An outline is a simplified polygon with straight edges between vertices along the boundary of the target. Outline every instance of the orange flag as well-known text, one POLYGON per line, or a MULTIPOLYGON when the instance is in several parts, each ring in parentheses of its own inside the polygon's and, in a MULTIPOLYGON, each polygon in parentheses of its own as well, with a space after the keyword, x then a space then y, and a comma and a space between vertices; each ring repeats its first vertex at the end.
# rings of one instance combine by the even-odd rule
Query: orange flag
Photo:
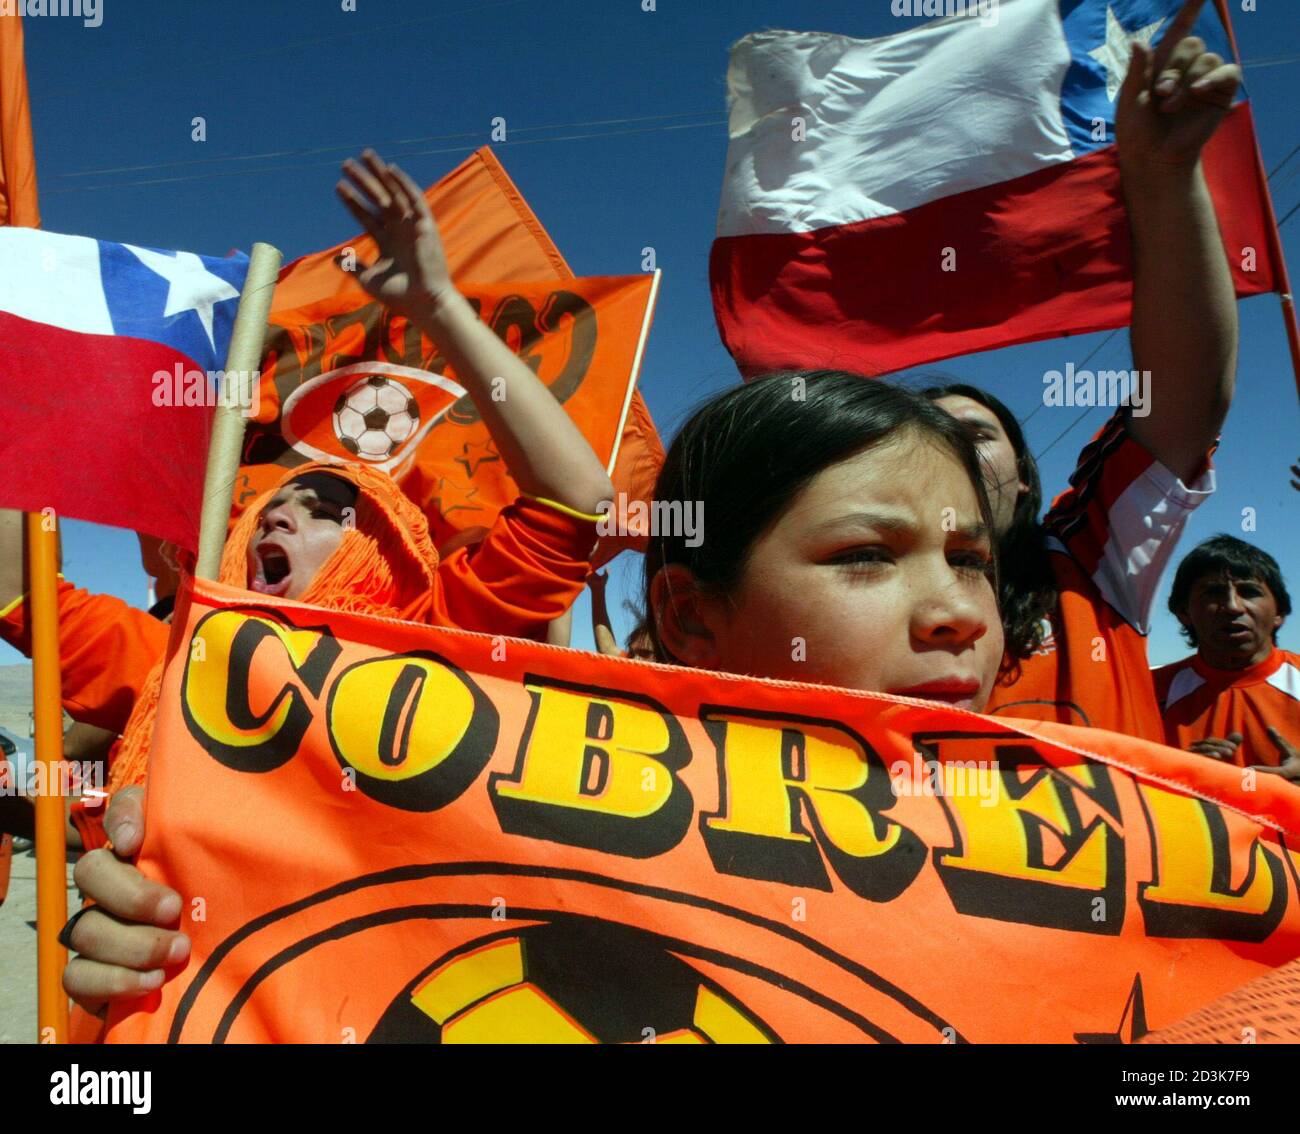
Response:
MULTIPOLYGON (((38 227, 40 222, 34 154, 26 78, 21 15, 11 13, 0 16, 0 225, 38 227)), ((0 905, 4 900, 9 886, 12 839, 9 834, 0 834, 0 905)), ((0 755, 0 776, 8 764, 0 755)))
MULTIPOLYGON (((353 277, 335 267, 335 255, 350 251, 363 262, 377 253, 369 235, 300 259, 282 270, 273 308, 258 408, 246 431, 244 468, 236 490, 236 509, 285 469, 321 455, 374 462, 394 474, 428 513, 440 543, 487 525, 517 494, 475 409, 439 358, 435 345, 368 298, 353 277)), ((453 277, 489 325, 530 363, 570 412, 622 491, 632 499, 649 499, 663 451, 634 385, 653 308, 657 276, 577 279, 492 153, 483 148, 425 193, 440 226, 453 277)))
POLYGON ((110 1038, 122 1042, 566 1041, 571 1042, 1127 1042, 1174 1023, 1300 953, 1296 842, 1300 835, 1300 790, 1282 781, 1104 731, 982 716, 933 703, 673 668, 276 601, 204 581, 182 593, 157 715, 140 869, 181 892, 194 955, 158 994, 110 1017, 110 1038))
POLYGON ((26 77, 21 16, 11 13, 0 17, 0 224, 21 227, 39 227, 40 218, 37 200, 37 182, 26 77))

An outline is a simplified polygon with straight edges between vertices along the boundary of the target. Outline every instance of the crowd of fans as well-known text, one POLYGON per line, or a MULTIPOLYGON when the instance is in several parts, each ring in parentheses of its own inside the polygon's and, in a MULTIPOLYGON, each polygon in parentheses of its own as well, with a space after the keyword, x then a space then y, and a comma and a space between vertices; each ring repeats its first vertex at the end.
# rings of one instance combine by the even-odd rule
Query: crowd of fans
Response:
MULTIPOLYGON (((1121 407, 1080 454, 1075 473, 1044 514, 1039 473, 1015 416, 989 392, 967 385, 912 385, 827 370, 774 374, 736 386, 703 404, 672 442, 655 492, 659 499, 699 502, 710 523, 702 541, 664 530, 650 536, 638 625, 623 647, 611 632, 602 576, 589 576, 600 510, 613 489, 590 446, 532 371, 482 324, 451 281, 435 223, 421 193, 404 173, 372 153, 346 165, 339 195, 380 248, 377 262, 357 267, 362 287, 432 337, 474 399, 521 493, 479 542, 439 556, 424 517, 387 475, 359 466, 303 465, 246 510, 232 530, 221 566, 221 581, 267 595, 496 635, 568 641, 563 619, 590 577, 597 648, 647 661, 922 698, 990 714, 1104 728, 1300 782, 1300 658, 1276 645, 1292 603, 1279 565, 1265 551, 1225 534, 1200 544, 1178 564, 1169 605, 1195 653, 1152 671, 1146 645, 1155 594, 1191 512, 1215 490, 1212 456, 1232 399, 1238 337, 1234 290, 1199 157, 1231 101, 1239 75, 1198 99, 1187 88, 1223 66, 1190 38, 1178 45, 1117 140, 1136 256, 1132 335, 1135 368, 1151 373, 1150 414, 1137 418, 1121 407), (507 396, 489 392, 504 377, 507 396)), ((74 804, 69 837, 83 850, 76 882, 95 903, 71 922, 63 939, 76 953, 65 974, 66 990, 90 1013, 157 987, 190 946, 175 927, 181 896, 142 876, 130 862, 144 832, 141 799, 167 629, 156 616, 59 583, 64 703, 108 761, 111 805, 74 804)), ((28 650, 20 517, 0 514, 0 638, 28 650)), ((0 814, 11 831, 31 834, 21 800, 0 814)))

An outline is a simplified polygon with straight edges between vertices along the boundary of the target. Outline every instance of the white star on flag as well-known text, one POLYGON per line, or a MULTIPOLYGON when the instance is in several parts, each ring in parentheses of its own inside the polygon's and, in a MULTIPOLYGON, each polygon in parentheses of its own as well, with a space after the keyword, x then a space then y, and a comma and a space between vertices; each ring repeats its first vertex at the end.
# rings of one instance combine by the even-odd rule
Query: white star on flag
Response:
POLYGON ((214 352, 215 342, 213 329, 214 309, 216 304, 239 295, 238 291, 226 281, 207 270, 200 257, 193 253, 181 252, 173 256, 129 245, 124 245, 150 270, 168 281, 169 286, 164 313, 164 317, 192 310, 197 313, 214 352))
POLYGON ((1131 57, 1132 45, 1135 41, 1148 47, 1164 22, 1163 18, 1147 26, 1132 32, 1126 30, 1116 15, 1112 6, 1108 5, 1106 39, 1103 45, 1089 52, 1089 56, 1097 60, 1106 69, 1106 88, 1109 101, 1114 102, 1125 78, 1131 57))

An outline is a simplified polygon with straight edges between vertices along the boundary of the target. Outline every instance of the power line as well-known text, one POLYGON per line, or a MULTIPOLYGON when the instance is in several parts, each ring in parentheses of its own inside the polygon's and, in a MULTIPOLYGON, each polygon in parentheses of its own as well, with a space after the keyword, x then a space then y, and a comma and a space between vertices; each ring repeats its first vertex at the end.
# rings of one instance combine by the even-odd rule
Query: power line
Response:
POLYGON ((1300 144, 1297 144, 1274 168, 1272 171, 1267 174, 1267 179, 1271 181, 1275 174, 1280 170, 1298 153, 1300 153, 1300 144))
MULTIPOLYGON (((1117 328, 1108 333, 1106 337, 1101 341, 1079 365, 1082 369, 1102 349, 1123 329, 1117 328)), ((1041 401, 1020 424, 1023 428, 1036 414, 1040 409, 1044 408, 1044 403, 1041 401)))
MULTIPOLYGON (((220 170, 175 177, 165 177, 48 189, 42 189, 43 197, 80 192, 89 192, 127 187, 166 184, 234 177, 247 177, 288 170, 318 168, 337 164, 335 158, 325 161, 285 164, 247 170, 220 170)), ((495 144, 499 148, 556 142, 597 139, 725 125, 726 119, 721 118, 711 121, 670 124, 640 128, 499 142, 495 144)), ((392 156, 403 158, 449 153, 463 153, 468 146, 452 146, 410 151, 392 156)))
MULTIPOLYGON (((367 146, 374 148, 411 145, 461 139, 483 139, 484 131, 479 130, 444 134, 375 140, 244 154, 230 154, 141 165, 97 168, 50 174, 50 178, 75 178, 131 172, 144 172, 208 164, 262 160, 286 157, 304 157, 316 154, 334 152, 354 154, 367 146)), ((705 111, 692 111, 658 115, 594 120, 531 126, 509 126, 509 133, 533 133, 541 131, 586 128, 598 126, 617 125, 714 115, 713 121, 718 121, 715 108, 705 111)))

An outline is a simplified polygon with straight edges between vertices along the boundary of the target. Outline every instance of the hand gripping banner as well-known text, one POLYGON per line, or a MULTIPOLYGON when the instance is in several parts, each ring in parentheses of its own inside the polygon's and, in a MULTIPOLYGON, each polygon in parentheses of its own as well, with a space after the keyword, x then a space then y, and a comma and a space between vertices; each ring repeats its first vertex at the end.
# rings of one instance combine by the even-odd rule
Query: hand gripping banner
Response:
POLYGON ((110 1018, 109 1039, 127 1042, 1126 1042, 1173 1023, 1300 953, 1295 843, 1300 834, 1300 790, 1276 779, 1102 731, 985 717, 918 701, 653 666, 523 642, 318 609, 200 582, 179 606, 155 733, 141 869, 180 890, 193 958, 150 1000, 110 1018))

